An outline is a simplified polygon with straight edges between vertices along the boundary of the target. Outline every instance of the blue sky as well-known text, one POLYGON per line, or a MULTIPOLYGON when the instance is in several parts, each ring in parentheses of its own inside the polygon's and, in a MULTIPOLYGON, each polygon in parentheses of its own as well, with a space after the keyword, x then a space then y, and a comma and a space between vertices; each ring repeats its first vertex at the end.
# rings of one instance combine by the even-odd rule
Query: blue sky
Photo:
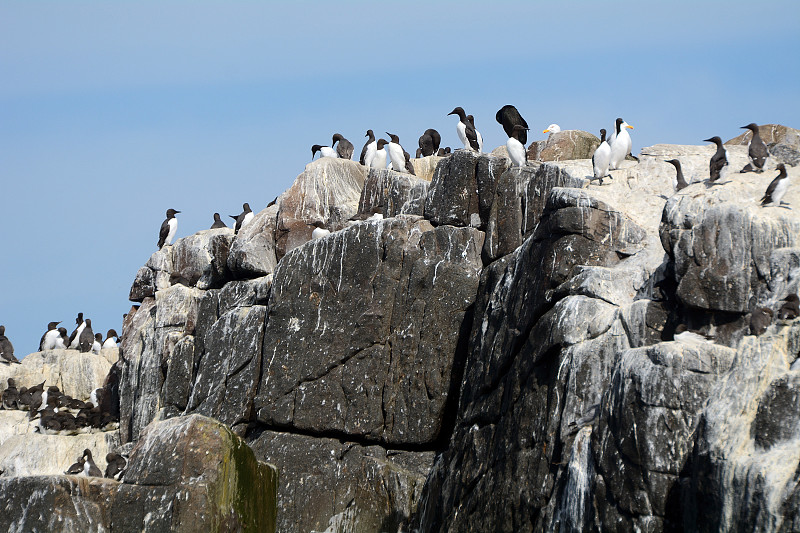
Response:
POLYGON ((493 115, 504 104, 515 104, 531 126, 530 140, 545 138, 539 132, 554 121, 566 129, 609 130, 618 115, 634 125, 632 150, 657 143, 699 144, 709 136, 735 137, 746 122, 779 123, 800 128, 800 1, 769 2, 505 2, 489 8, 487 2, 293 2, 162 2, 6 1, 0 4, 0 163, 2 194, 3 260, 0 264, 0 318, 20 357, 35 350, 48 321, 60 319, 71 332, 78 310, 93 320, 94 331, 119 330, 134 274, 154 250, 166 208, 180 209, 178 238, 211 226, 213 213, 237 214, 246 200, 256 212, 289 186, 310 159, 311 144, 325 144, 339 131, 360 150, 366 129, 396 133, 408 151, 414 153, 418 136, 427 128, 439 129, 445 145, 458 147, 454 117, 446 114, 459 104, 472 114, 489 150, 506 141, 493 115))

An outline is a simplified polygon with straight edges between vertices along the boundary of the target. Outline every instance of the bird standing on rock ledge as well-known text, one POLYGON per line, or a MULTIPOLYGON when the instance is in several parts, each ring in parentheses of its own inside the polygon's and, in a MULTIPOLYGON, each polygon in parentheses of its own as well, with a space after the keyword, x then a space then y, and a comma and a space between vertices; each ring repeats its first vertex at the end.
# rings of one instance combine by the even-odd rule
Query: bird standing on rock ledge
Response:
POLYGON ((12 344, 9 339, 5 335, 5 326, 0 324, 0 361, 8 363, 14 363, 21 364, 19 360, 18 361, 14 355, 14 349, 12 344))
POLYGON ((160 228, 159 235, 159 239, 157 246, 159 250, 165 245, 171 245, 173 239, 174 239, 177 229, 177 220, 174 216, 181 212, 173 209, 168 209, 166 212, 166 218, 160 228))
POLYGON ((775 206, 790 208, 782 200, 788 189, 789 182, 785 165, 782 163, 775 168, 779 171, 779 174, 769 185, 764 195, 761 199, 761 203, 762 207, 771 204, 775 206))
POLYGON ((763 172, 766 160, 769 155, 768 149, 759 134, 759 127, 754 122, 740 128, 742 129, 749 129, 752 133, 752 137, 748 147, 748 154, 750 161, 740 172, 742 173, 752 171, 759 173, 763 172))
POLYGON ((719 136, 715 136, 708 139, 705 139, 704 142, 713 142, 717 146, 717 150, 710 160, 709 166, 710 174, 710 182, 715 183, 721 176, 722 169, 728 164, 727 153, 719 136))
POLYGON ((480 145, 478 141, 478 137, 477 132, 472 123, 468 119, 464 109, 460 107, 455 107, 448 115, 456 114, 459 118, 459 122, 457 125, 457 133, 459 138, 464 145, 464 148, 470 150, 480 152, 480 145))

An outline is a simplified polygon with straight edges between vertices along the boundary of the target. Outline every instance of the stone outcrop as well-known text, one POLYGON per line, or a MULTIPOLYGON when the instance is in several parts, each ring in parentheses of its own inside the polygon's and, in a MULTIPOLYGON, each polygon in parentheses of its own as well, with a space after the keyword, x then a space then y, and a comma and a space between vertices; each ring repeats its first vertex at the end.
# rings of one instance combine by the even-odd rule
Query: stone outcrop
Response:
POLYGON ((565 130, 550 134, 546 140, 531 142, 527 150, 528 161, 561 161, 583 159, 590 159, 600 143, 600 139, 591 133, 579 130, 565 130))
POLYGON ((249 447, 220 423, 196 415, 185 418, 177 418, 151 425, 130 453, 127 470, 121 482, 108 479, 77 476, 32 476, 0 477, 0 528, 6 531, 73 531, 77 530, 150 531, 275 531, 277 471, 269 465, 257 461, 249 447))
MULTIPOLYGON (((132 529, 173 527, 178 513, 196 513, 176 504, 147 508, 142 494, 171 502, 202 451, 253 448, 252 471, 262 471, 255 459, 275 464, 281 473, 277 489, 277 528, 282 531, 535 531, 798 530, 800 444, 800 322, 776 319, 759 338, 750 335, 749 320, 756 307, 778 308, 800 280, 799 220, 792 209, 760 206, 759 199, 776 172, 739 174, 748 159, 746 145, 728 145, 729 163, 717 184, 707 182, 712 146, 657 145, 643 149, 637 161, 626 161, 601 184, 591 179, 591 134, 551 136, 554 160, 511 169, 501 148, 487 156, 459 150, 449 157, 414 160, 428 170, 417 177, 328 158, 310 163, 288 191, 229 242, 225 262, 209 236, 194 236, 152 255, 130 292, 142 306, 127 318, 122 350, 120 439, 131 452, 131 471, 121 483, 45 478, 48 503, 85 501, 83 521, 106 525, 108 517, 129 516, 132 529), (690 186, 677 193, 671 158, 679 158, 690 186), (170 454, 197 453, 180 475, 171 469, 170 454), (313 223, 321 222, 334 233, 310 242, 313 223), (225 423, 214 427, 200 414, 225 423)), ((189 517, 207 529, 235 528, 250 511, 219 514, 209 491, 197 497, 207 512, 189 517)), ((31 477, 0 477, 0 494, 11 483, 34 487, 31 477)), ((23 434, 22 421, 12 416, 1 423, 23 434)), ((794 207, 800 194, 791 186, 784 200, 794 207)))

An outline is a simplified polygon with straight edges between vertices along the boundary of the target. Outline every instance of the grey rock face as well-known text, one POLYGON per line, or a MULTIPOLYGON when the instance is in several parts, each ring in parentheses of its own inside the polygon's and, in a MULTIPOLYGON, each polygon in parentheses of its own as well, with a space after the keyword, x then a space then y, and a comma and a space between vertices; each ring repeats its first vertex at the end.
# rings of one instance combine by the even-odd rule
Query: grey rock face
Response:
POLYGON ((126 474, 121 482, 100 478, 82 479, 76 476, 0 477, 0 500, 4 508, 0 515, 0 526, 6 531, 75 531, 79 530, 114 531, 225 531, 236 530, 275 531, 276 511, 277 471, 269 465, 258 462, 247 445, 222 425, 204 417, 192 416, 158 423, 151 426, 131 453, 126 474))
POLYGON ((594 152, 600 143, 600 139, 591 133, 579 130, 564 130, 557 133, 551 133, 546 141, 535 141, 530 144, 527 151, 529 161, 560 161, 582 159, 591 159, 594 152))
POLYGON ((402 173, 387 169, 370 169, 359 201, 358 214, 370 215, 377 208, 386 217, 392 217, 402 214, 423 215, 424 205, 428 187, 430 182, 406 173, 402 173))
POLYGON ((175 282, 201 289, 206 289, 221 286, 230 276, 227 266, 228 256, 233 234, 229 227, 211 230, 205 230, 178 240, 172 247, 172 260, 171 283, 175 282))
POLYGON ((358 204, 367 174, 367 169, 358 162, 335 158, 322 158, 308 164, 304 172, 298 176, 292 186, 280 196, 275 239, 276 247, 276 254, 279 259, 292 249, 308 241, 311 237, 314 221, 321 221, 331 230, 341 229, 347 220, 357 213, 358 204))
POLYGON ((426 476, 433 460, 433 452, 406 452, 388 449, 378 446, 363 446, 349 442, 269 431, 264 431, 249 443, 259 460, 274 464, 280 472, 278 496, 278 530, 287 533, 330 530, 368 533, 378 531, 403 531, 416 508, 426 476))
POLYGON ((489 216, 489 211, 494 198, 496 181, 507 168, 508 163, 506 159, 477 154, 467 150, 457 150, 449 157, 445 158, 438 164, 429 188, 425 204, 425 217, 435 225, 470 226, 484 228, 489 216))
POLYGON ((257 277, 272 273, 276 267, 277 261, 275 249, 275 234, 279 207, 277 204, 263 210, 254 216, 253 220, 239 231, 238 235, 233 240, 228 257, 227 268, 237 277, 257 277))
POLYGON ((390 443, 429 443, 440 437, 445 406, 450 396, 459 343, 477 287, 483 233, 473 229, 445 226, 434 229, 428 222, 417 217, 400 217, 371 223, 363 222, 307 245, 284 257, 275 273, 264 340, 262 377, 256 402, 260 422, 314 432, 334 431, 390 443))

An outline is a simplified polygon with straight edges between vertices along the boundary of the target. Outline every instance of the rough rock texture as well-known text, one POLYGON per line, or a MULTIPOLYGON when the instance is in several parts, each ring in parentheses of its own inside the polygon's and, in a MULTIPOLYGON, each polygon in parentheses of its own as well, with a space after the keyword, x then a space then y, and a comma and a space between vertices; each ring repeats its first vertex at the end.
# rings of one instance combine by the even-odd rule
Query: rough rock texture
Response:
POLYGON ((230 276, 227 265, 229 252, 233 238, 233 231, 228 228, 220 228, 201 231, 187 237, 178 240, 171 246, 172 260, 171 282, 204 289, 221 286, 230 276))
POLYGON ((251 222, 239 231, 232 243, 229 251, 227 267, 235 277, 258 277, 272 273, 276 267, 277 261, 275 250, 275 235, 279 206, 275 204, 256 214, 251 222))
POLYGON ((581 159, 590 159, 600 143, 600 139, 591 133, 579 130, 564 130, 557 133, 551 133, 546 141, 533 141, 528 147, 527 152, 529 161, 561 161, 581 159))
MULTIPOLYGON (((4 471, 3 476, 26 476, 41 475, 48 476, 61 475, 74 463, 79 459, 85 449, 90 449, 97 465, 104 471, 106 466, 105 455, 119 445, 119 436, 117 431, 84 433, 75 435, 47 435, 36 432, 33 428, 37 422, 28 423, 26 411, 24 425, 21 424, 12 430, 20 432, 0 442, 0 470, 4 471)), ((12 412, 2 411, 0 417, 6 417, 12 412)))
POLYGON ((121 483, 111 480, 70 476, 0 477, 0 527, 5 531, 74 531, 79 530, 146 531, 275 531, 276 509, 277 471, 269 465, 258 462, 247 445, 222 425, 204 417, 193 416, 161 422, 150 426, 131 453, 127 471, 121 483))
POLYGON ((23 358, 20 365, 0 365, 0 391, 7 389, 7 379, 12 377, 15 381, 17 388, 35 386, 45 381, 45 387, 52 386, 58 386, 62 393, 81 400, 88 400, 93 390, 102 386, 112 364, 109 359, 113 359, 118 351, 109 349, 107 356, 94 354, 90 352, 82 353, 76 350, 49 350, 30 354, 23 358))
POLYGON ((459 226, 485 227, 495 192, 496 181, 506 169, 508 160, 486 155, 479 155, 471 151, 462 149, 455 152, 440 162, 429 187, 425 203, 425 217, 435 225, 445 224, 459 226))
POLYGON ((433 155, 431 156, 416 158, 412 158, 411 162, 415 172, 415 176, 420 179, 430 182, 439 163, 439 162, 445 158, 433 155))
POLYGON ((314 221, 321 221, 332 231, 344 227, 346 221, 356 214, 361 193, 368 170, 357 162, 335 158, 322 158, 308 164, 304 172, 298 176, 292 186, 278 198, 279 210, 277 215, 276 248, 277 257, 281 258, 290 250, 301 245, 310 239, 314 221))
POLYGON ((370 216, 376 209, 386 217, 392 217, 402 214, 423 215, 425 199, 429 185, 429 181, 407 174, 385 169, 370 169, 358 204, 358 213, 365 216, 370 216))
POLYGON ((403 216, 376 222, 363 222, 297 249, 282 259, 274 276, 264 341, 262 378, 256 402, 259 420, 267 424, 321 433, 333 431, 390 443, 430 443, 440 437, 447 403, 451 395, 452 379, 459 378, 459 343, 463 341, 478 280, 483 233, 471 228, 435 227, 418 217, 403 216))
POLYGON ((278 530, 285 533, 313 531, 347 531, 352 533, 402 530, 416 509, 425 479, 433 459, 433 452, 406 452, 324 438, 266 431, 258 434, 250 444, 258 458, 275 465, 281 473, 278 494, 279 517, 278 530))

